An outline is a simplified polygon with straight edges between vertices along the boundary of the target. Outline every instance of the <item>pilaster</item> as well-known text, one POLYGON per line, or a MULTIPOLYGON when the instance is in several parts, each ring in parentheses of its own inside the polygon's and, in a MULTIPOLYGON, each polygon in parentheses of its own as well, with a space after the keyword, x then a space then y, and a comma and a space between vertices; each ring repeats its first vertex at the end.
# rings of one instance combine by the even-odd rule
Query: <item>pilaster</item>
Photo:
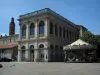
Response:
POLYGON ((19 44, 18 46, 18 62, 22 61, 21 60, 21 48, 19 44))
POLYGON ((21 40, 22 31, 21 26, 20 24, 19 29, 19 40, 21 40))
POLYGON ((29 61, 30 59, 30 51, 28 43, 26 46, 25 57, 26 61, 29 61))
POLYGON ((27 22, 26 28, 27 26, 26 31, 26 39, 29 39, 29 26, 27 22))
POLYGON ((50 22, 48 18, 46 19, 45 20, 45 36, 49 36, 49 35, 50 29, 49 31, 50 25, 49 27, 50 22))

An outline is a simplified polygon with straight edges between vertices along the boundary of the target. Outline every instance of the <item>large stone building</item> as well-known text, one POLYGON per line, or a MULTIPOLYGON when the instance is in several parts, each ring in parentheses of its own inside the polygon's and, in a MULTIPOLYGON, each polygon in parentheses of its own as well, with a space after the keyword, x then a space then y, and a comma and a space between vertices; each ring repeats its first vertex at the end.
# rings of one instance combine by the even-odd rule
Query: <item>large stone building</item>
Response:
POLYGON ((0 44, 6 44, 4 43, 13 44, 17 44, 18 48, 18 52, 17 56, 18 61, 47 61, 45 62, 52 61, 63 61, 64 59, 63 46, 67 44, 69 44, 73 42, 79 38, 79 35, 80 37, 82 33, 80 28, 84 28, 83 26, 77 25, 76 25, 70 21, 61 16, 55 12, 48 8, 44 8, 46 9, 39 10, 31 13, 23 14, 25 15, 20 15, 18 20, 19 22, 19 35, 17 34, 15 34, 15 27, 14 18, 12 18, 10 25, 10 27, 9 36, 5 36, 0 38, 0 44))

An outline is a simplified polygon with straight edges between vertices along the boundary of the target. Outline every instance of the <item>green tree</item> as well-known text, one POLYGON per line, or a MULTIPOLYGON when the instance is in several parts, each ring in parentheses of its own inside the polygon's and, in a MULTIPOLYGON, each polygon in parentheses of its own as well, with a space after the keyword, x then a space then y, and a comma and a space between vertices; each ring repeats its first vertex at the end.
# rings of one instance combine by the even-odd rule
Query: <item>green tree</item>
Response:
POLYGON ((100 35, 95 35, 95 39, 97 40, 97 45, 100 45, 100 35))
POLYGON ((94 37, 96 36, 89 31, 85 31, 84 33, 83 31, 83 37, 82 35, 81 39, 91 44, 97 44, 97 38, 94 37))

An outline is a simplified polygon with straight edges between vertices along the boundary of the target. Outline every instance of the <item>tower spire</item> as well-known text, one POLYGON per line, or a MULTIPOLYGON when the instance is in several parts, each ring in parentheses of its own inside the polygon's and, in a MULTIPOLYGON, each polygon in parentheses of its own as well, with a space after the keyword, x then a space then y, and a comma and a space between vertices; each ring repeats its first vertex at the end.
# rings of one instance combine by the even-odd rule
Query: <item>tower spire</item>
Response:
POLYGON ((12 16, 11 21, 9 25, 9 35, 15 35, 15 27, 14 18, 12 16))

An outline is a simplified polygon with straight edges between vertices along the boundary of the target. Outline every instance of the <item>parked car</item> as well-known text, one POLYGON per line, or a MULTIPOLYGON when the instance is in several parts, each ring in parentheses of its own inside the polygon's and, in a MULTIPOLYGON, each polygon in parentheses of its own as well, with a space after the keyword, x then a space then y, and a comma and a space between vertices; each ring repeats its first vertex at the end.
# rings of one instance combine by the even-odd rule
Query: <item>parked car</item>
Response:
POLYGON ((2 59, 1 57, 0 62, 11 62, 13 60, 5 57, 3 58, 2 59))

